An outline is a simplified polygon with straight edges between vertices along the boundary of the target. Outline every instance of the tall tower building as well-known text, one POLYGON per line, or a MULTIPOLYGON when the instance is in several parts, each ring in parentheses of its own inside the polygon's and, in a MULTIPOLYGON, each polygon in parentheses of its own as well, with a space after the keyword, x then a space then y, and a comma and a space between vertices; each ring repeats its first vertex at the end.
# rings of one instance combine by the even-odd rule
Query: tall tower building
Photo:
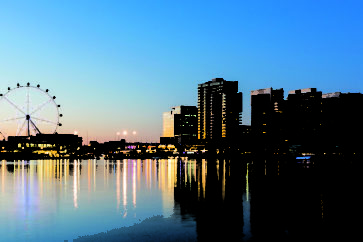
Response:
POLYGON ((242 93, 238 91, 238 81, 227 81, 222 78, 216 78, 209 81, 198 85, 198 139, 211 140, 221 140, 223 137, 228 139, 233 138, 239 132, 239 128, 242 120, 241 116, 242 114, 242 93))
POLYGON ((251 124, 254 134, 260 138, 265 137, 271 137, 275 139, 283 136, 282 130, 284 126, 284 91, 281 87, 281 89, 266 88, 267 89, 262 89, 251 91, 251 124))
POLYGON ((312 141, 310 140, 316 141, 321 134, 322 116, 322 92, 316 90, 316 88, 309 88, 303 89, 289 91, 286 104, 286 110, 288 114, 288 120, 287 118, 289 138, 292 142, 299 142, 306 143, 312 141))

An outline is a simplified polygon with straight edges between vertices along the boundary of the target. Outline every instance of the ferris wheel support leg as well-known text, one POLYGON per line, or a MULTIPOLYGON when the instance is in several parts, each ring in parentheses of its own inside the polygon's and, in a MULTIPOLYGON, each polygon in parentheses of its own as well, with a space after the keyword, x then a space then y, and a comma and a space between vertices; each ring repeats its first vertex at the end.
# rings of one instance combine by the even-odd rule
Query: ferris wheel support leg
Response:
POLYGON ((34 128, 36 129, 39 134, 41 134, 40 130, 38 128, 35 124, 30 118, 29 120, 34 128))

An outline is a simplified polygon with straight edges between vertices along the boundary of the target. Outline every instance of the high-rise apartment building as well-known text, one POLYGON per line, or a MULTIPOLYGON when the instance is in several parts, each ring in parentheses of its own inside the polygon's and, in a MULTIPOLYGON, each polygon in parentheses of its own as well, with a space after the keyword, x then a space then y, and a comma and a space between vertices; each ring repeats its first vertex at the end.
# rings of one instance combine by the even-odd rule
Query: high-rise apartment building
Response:
POLYGON ((339 92, 324 94, 315 88, 301 89, 290 91, 286 100, 284 100, 284 93, 283 89, 276 89, 268 88, 251 91, 251 131, 252 137, 259 145, 263 142, 272 148, 277 148, 276 153, 280 148, 289 147, 289 152, 295 149, 313 151, 322 151, 334 153, 342 153, 340 152, 354 153, 360 150, 363 143, 360 138, 363 136, 363 130, 361 127, 361 120, 360 107, 363 106, 363 94, 359 93, 343 93, 339 92))
POLYGON ((363 130, 361 127, 361 114, 360 110, 363 104, 363 94, 359 93, 347 93, 335 92, 335 93, 322 94, 322 129, 326 142, 338 147, 344 144, 347 147, 353 147, 359 145, 361 148, 361 138, 363 135, 363 130))
POLYGON ((163 112, 163 137, 174 138, 175 141, 181 143, 187 143, 193 141, 197 139, 197 107, 193 106, 185 106, 180 106, 172 107, 170 112, 163 112))
POLYGON ((317 141, 317 137, 318 139, 321 134, 322 116, 322 92, 316 90, 316 88, 309 88, 303 89, 289 91, 286 104, 287 120, 288 128, 289 140, 293 142, 300 142, 304 143, 313 141, 317 141))
POLYGON ((284 118, 284 91, 281 87, 281 89, 265 88, 267 89, 262 89, 251 91, 251 124, 253 131, 254 135, 256 135, 260 138, 265 137, 274 137, 274 138, 283 136, 284 118))
POLYGON ((238 91, 238 81, 227 81, 222 78, 216 78, 209 81, 198 85, 198 139, 209 140, 217 140, 234 138, 239 131, 239 127, 241 123, 242 107, 242 93, 238 91))

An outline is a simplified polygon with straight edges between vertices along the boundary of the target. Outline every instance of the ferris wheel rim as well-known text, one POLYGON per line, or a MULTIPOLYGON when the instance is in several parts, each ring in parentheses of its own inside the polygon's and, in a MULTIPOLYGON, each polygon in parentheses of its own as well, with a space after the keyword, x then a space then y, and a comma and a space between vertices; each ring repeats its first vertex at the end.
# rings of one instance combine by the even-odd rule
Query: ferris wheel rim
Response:
MULTIPOLYGON (((55 101, 56 97, 49 94, 49 89, 42 89, 39 84, 36 86, 31 85, 28 81, 27 85, 20 85, 19 82, 15 88, 8 87, 8 90, 4 94, 0 94, 0 103, 4 98, 11 104, 19 111, 25 116, 13 118, 12 120, 21 119, 28 120, 28 135, 26 136, 31 136, 30 131, 30 125, 32 125, 33 129, 38 131, 41 135, 42 133, 35 124, 33 120, 50 123, 54 126, 52 134, 56 134, 59 127, 63 125, 60 122, 60 118, 64 115, 60 113, 60 106, 55 101), (21 89, 25 89, 23 88, 27 89, 27 107, 25 111, 14 104, 6 97, 15 91, 21 89), (52 103, 56 111, 56 117, 54 121, 50 121, 36 116, 31 116, 35 113, 41 110, 45 106, 50 103, 52 103), (30 111, 29 90, 34 89, 42 94, 47 96, 47 100, 40 105, 39 105, 34 109, 30 111)), ((19 136, 20 132, 18 133, 19 129, 14 136, 19 136)), ((0 129, 0 133, 5 137, 5 136, 0 129)), ((38 134, 34 131, 32 131, 36 134, 38 134)))

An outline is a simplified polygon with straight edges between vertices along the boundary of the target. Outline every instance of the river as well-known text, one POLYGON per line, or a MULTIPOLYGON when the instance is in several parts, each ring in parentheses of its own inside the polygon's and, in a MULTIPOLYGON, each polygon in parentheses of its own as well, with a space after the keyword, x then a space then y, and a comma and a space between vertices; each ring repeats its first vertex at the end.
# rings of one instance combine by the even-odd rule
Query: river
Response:
POLYGON ((330 163, 326 161, 313 160, 305 161, 275 157, 267 159, 260 158, 244 160, 199 160, 177 159, 145 160, 121 160, 117 161, 95 160, 72 161, 66 160, 2 161, 0 165, 0 241, 175 241, 208 241, 212 239, 227 241, 261 241, 273 239, 285 240, 298 239, 328 239, 340 237, 344 240, 348 240, 360 230, 357 224, 353 222, 358 216, 357 211, 361 201, 360 170, 352 167, 348 161, 330 163))

